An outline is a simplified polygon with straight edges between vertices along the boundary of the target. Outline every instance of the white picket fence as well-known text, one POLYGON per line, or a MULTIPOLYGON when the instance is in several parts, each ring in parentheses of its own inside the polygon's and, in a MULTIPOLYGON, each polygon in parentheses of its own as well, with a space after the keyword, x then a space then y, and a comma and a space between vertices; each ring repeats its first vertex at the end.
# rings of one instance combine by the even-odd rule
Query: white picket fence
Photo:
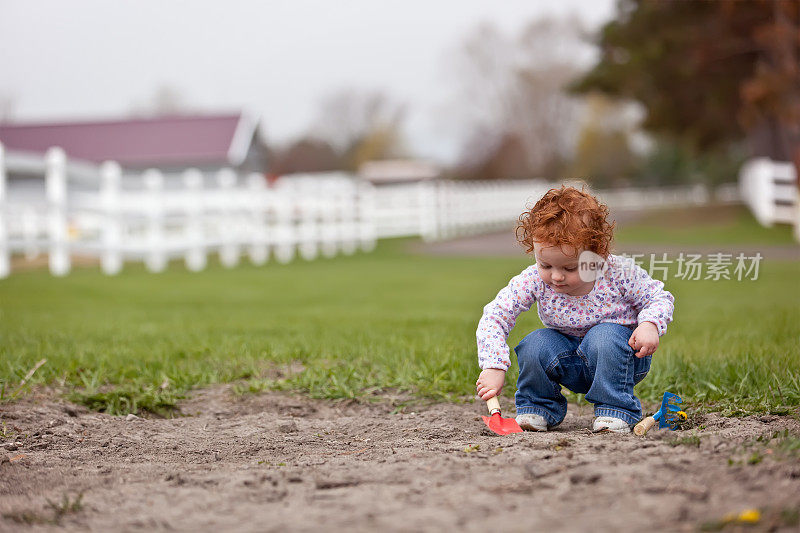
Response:
POLYGON ((778 224, 793 224, 796 241, 800 241, 800 197, 797 184, 795 168, 791 163, 773 161, 767 158, 757 158, 749 161, 742 167, 739 178, 740 192, 742 198, 761 225, 769 227, 778 224))
POLYGON ((245 252, 254 264, 263 264, 272 255, 278 262, 287 263, 297 254, 306 259, 373 249, 377 238, 372 212, 374 188, 337 172, 315 177, 294 176, 268 187, 262 174, 239 176, 227 168, 210 177, 194 169, 174 176, 151 169, 140 174, 124 174, 118 164, 111 162, 98 166, 66 160, 63 150, 52 148, 44 157, 5 153, 0 144, 0 278, 9 275, 11 254, 24 254, 28 259, 47 252, 50 271, 56 276, 69 273, 73 256, 97 257, 105 274, 119 273, 125 261, 142 261, 151 272, 163 271, 171 259, 182 258, 189 270, 198 271, 206 267, 208 254, 217 253, 223 266, 235 266, 245 252), (7 187, 7 174, 29 174, 33 179, 15 180, 15 187, 7 187))
MULTIPOLYGON (((526 208, 530 207, 550 188, 559 187, 561 183, 538 180, 521 180, 499 181, 435 181, 383 186, 376 189, 374 214, 379 238, 398 236, 421 236, 427 240, 447 239, 465 235, 508 229, 526 208)), ((592 192, 611 208, 617 210, 637 210, 707 204, 712 198, 705 186, 696 185, 653 189, 596 190, 592 192)), ((728 195, 724 201, 739 202, 738 198, 728 195)))
POLYGON ((461 182, 444 180, 379 186, 376 190, 374 217, 379 238, 403 236, 420 236, 426 240, 446 239, 468 234, 481 233, 507 228, 516 220, 528 202, 537 200, 550 188, 557 185, 542 180, 516 181, 477 181, 461 182))
MULTIPOLYGON (((297 256, 307 259, 373 249, 378 238, 413 236, 434 240, 511 228, 522 212, 558 183, 543 180, 463 182, 439 180, 376 187, 345 173, 321 173, 284 176, 269 188, 261 174, 241 176, 226 168, 210 176, 193 169, 180 174, 164 174, 156 170, 129 174, 111 161, 99 166, 67 159, 61 149, 53 148, 45 156, 4 153, 0 144, 0 277, 9 276, 11 255, 21 254, 30 259, 47 253, 50 270, 55 276, 69 273, 74 256, 97 258, 104 273, 117 274, 127 261, 143 262, 150 271, 161 272, 172 259, 182 259, 190 271, 204 270, 210 254, 218 254, 223 266, 235 266, 245 254, 257 265, 271 258, 285 264, 297 256), (7 187, 8 175, 27 175, 30 179, 16 179, 7 187)), ((613 209, 636 209, 705 204, 710 198, 705 188, 696 186, 661 189, 634 189, 594 192, 613 209)))

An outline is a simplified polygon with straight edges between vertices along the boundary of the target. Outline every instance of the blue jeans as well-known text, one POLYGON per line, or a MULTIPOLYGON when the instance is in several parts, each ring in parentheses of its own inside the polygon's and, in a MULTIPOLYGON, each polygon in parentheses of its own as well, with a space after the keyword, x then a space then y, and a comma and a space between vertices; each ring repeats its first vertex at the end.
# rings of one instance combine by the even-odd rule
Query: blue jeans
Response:
POLYGON ((574 392, 585 394, 586 400, 594 404, 594 416, 607 416, 619 418, 631 424, 638 422, 642 416, 640 401, 634 395, 634 385, 645 377, 650 368, 651 356, 636 358, 633 349, 627 344, 632 332, 632 328, 612 323, 601 323, 591 328, 583 338, 571 336, 549 328, 535 330, 524 338, 515 349, 519 365, 519 375, 515 400, 517 414, 534 413, 544 417, 550 427, 561 423, 566 415, 567 403, 561 391, 562 385, 574 392))

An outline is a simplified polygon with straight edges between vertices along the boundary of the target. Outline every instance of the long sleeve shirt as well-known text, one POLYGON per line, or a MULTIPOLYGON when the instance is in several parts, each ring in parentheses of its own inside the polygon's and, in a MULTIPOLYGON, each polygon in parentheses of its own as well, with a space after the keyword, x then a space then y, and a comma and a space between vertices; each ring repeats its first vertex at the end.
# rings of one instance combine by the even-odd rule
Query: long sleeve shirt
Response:
POLYGON ((570 335, 582 337, 594 326, 600 323, 614 323, 630 326, 647 321, 657 325, 659 337, 666 332, 667 324, 671 322, 674 308, 674 296, 664 289, 663 282, 651 278, 646 271, 627 258, 610 254, 607 261, 607 268, 600 272, 590 293, 580 296, 573 296, 557 293, 548 285, 543 282, 535 263, 511 279, 508 285, 500 291, 495 299, 484 307, 483 314, 477 329, 477 338, 479 365, 482 369, 493 368, 507 370, 510 365, 510 353, 506 340, 519 315, 536 303, 539 317, 544 325, 570 335))

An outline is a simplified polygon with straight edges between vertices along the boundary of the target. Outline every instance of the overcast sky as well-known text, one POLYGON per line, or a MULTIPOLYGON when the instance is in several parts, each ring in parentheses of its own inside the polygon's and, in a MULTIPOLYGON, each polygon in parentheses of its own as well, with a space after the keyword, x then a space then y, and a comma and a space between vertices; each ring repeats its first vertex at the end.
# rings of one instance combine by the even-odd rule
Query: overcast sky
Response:
POLYGON ((447 75, 447 62, 466 33, 484 20, 513 33, 533 18, 578 14, 588 26, 597 27, 613 15, 615 0, 505 0, 497 3, 486 0, 326 0, 218 1, 0 0, 0 103, 12 101, 12 118, 18 122, 123 117, 152 98, 158 87, 174 88, 191 108, 212 112, 246 109, 258 116, 269 141, 278 144, 304 132, 314 117, 320 98, 340 88, 381 89, 409 107, 406 135, 412 148, 419 155, 445 160, 454 157, 458 141, 442 112, 458 87, 447 75))

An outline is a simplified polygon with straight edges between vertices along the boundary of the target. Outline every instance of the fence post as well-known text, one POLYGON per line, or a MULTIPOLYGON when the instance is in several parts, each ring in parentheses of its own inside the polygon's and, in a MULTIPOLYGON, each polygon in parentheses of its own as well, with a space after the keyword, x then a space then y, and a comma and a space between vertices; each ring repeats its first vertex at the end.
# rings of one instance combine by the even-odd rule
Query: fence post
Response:
POLYGON ((294 258, 295 248, 294 213, 297 200, 294 193, 284 185, 283 185, 273 191, 272 197, 271 212, 273 219, 272 233, 274 237, 275 246, 274 251, 275 257, 279 263, 285 264, 289 262, 294 258))
POLYGON ((329 258, 335 256, 339 247, 337 242, 339 237, 339 205, 340 199, 339 190, 330 178, 326 177, 321 180, 320 188, 317 193, 321 201, 321 227, 320 231, 322 256, 329 258))
POLYGON ((147 169, 143 175, 144 186, 147 191, 147 233, 145 257, 146 268, 152 272, 161 272, 166 268, 167 264, 164 236, 164 183, 163 176, 158 169, 147 169))
POLYGON ((203 177, 198 169, 187 169, 183 174, 182 178, 186 191, 184 199, 186 203, 186 230, 187 247, 184 258, 187 269, 193 272, 203 271, 207 264, 207 259, 203 226, 204 197, 203 192, 203 177))
POLYGON ((377 222, 375 210, 375 187, 370 182, 363 180, 358 180, 357 185, 358 238, 361 250, 365 252, 369 252, 375 249, 377 238, 377 222))
POLYGON ((62 276, 69 273, 71 266, 67 240, 68 235, 66 206, 67 196, 66 155, 62 148, 54 147, 48 150, 46 156, 46 178, 45 183, 48 213, 49 255, 48 259, 50 272, 56 276, 62 276))
POLYGON ((430 201, 431 197, 430 191, 427 183, 423 181, 419 181, 416 185, 418 212, 417 216, 419 223, 418 233, 424 241, 429 241, 433 239, 435 230, 435 220, 432 206, 430 201))
POLYGON ((236 201, 236 193, 235 188, 237 177, 233 170, 225 168, 220 170, 217 174, 221 206, 219 221, 220 225, 222 242, 219 254, 220 260, 223 266, 231 268, 237 265, 240 260, 238 216, 236 201))
POLYGON ((452 182, 448 180, 440 183, 439 205, 440 207, 440 237, 446 239, 452 237, 453 233, 453 212, 452 189, 452 182))
POLYGON ((10 248, 8 240, 8 232, 6 226, 6 184, 7 178, 5 160, 5 151, 4 146, 0 142, 0 278, 6 278, 10 273, 10 248))
POLYGON ((320 196, 315 186, 309 182, 304 180, 299 183, 293 184, 293 189, 297 194, 297 204, 299 208, 298 243, 299 252, 302 258, 309 261, 317 258, 319 254, 318 235, 320 228, 317 223, 319 215, 320 196))
POLYGON ((756 186, 758 189, 756 196, 759 211, 762 215, 762 226, 771 227, 775 224, 775 208, 774 199, 775 197, 773 177, 773 168, 774 162, 770 159, 764 158, 759 160, 760 164, 756 167, 758 171, 756 174, 756 186))
POLYGON ((763 226, 769 227, 773 224, 772 215, 774 208, 773 202, 771 161, 765 158, 759 158, 748 161, 740 170, 739 181, 741 197, 748 206, 756 219, 763 226))
POLYGON ((457 207, 457 217, 455 231, 455 235, 460 236, 467 234, 467 225, 471 219, 468 212, 469 207, 468 203, 469 185, 468 183, 460 183, 454 182, 453 184, 454 195, 457 207))
POLYGON ((256 173, 252 173, 247 177, 248 195, 250 203, 250 215, 252 223, 252 228, 250 232, 250 236, 251 240, 248 249, 248 254, 252 263, 256 265, 263 265, 268 260, 268 250, 267 246, 268 238, 268 224, 265 216, 267 199, 265 189, 265 179, 263 175, 256 173))
POLYGON ((358 234, 357 219, 357 194, 355 181, 356 177, 351 177, 342 182, 345 192, 342 205, 342 239, 341 246, 342 252, 346 255, 353 255, 357 249, 358 234))
POLYGON ((119 273, 122 267, 121 234, 120 190, 121 184, 121 167, 114 161, 105 161, 101 167, 101 188, 100 195, 104 218, 101 237, 101 270, 108 275, 113 275, 119 273))

